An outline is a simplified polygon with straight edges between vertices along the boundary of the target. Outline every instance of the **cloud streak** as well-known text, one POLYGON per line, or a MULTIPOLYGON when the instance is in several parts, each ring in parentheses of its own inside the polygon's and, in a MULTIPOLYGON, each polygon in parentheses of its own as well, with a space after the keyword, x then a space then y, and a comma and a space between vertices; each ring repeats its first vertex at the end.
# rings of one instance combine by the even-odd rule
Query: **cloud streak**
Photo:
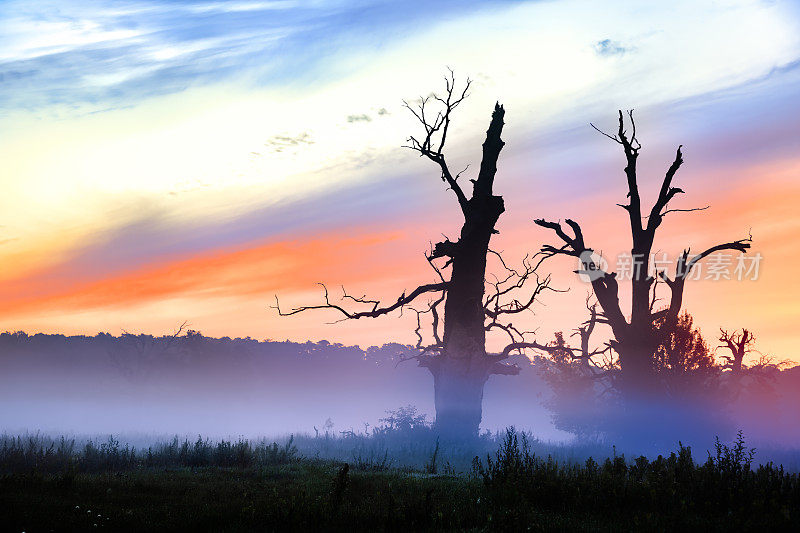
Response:
POLYGON ((325 72, 331 53, 345 54, 369 43, 387 42, 396 31, 403 31, 419 17, 440 17, 459 9, 462 13, 477 9, 479 2, 441 2, 427 5, 422 12, 412 2, 399 6, 394 2, 292 1, 254 2, 161 2, 148 0, 131 2, 6 2, 0 24, 0 76, 5 86, 0 96, 0 108, 35 110, 54 105, 86 109, 99 104, 118 105, 228 79, 243 78, 258 86, 315 79, 325 72))

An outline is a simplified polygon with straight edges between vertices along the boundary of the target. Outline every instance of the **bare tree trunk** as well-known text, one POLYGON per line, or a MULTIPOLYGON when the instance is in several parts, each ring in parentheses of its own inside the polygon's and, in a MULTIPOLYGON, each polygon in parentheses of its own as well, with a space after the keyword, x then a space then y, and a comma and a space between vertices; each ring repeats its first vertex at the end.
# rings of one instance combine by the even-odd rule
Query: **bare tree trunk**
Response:
POLYGON ((432 370, 434 381, 434 389, 436 417, 436 428, 440 435, 447 439, 468 439, 478 434, 480 423, 482 419, 482 411, 483 389, 488 377, 485 369, 472 366, 470 357, 460 359, 444 359, 436 370, 432 370))
POLYGON ((465 222, 459 252, 453 257, 451 281, 446 300, 443 341, 444 345, 438 364, 429 367, 434 377, 436 420, 437 429, 445 438, 467 438, 477 435, 482 413, 483 388, 489 376, 490 367, 485 364, 487 358, 485 342, 484 282, 489 239, 495 223, 503 208, 502 199, 498 198, 495 215, 476 223, 469 221, 465 222), (469 225, 474 228, 469 232, 469 225))
POLYGON ((657 348, 654 344, 654 334, 650 332, 640 332, 631 327, 628 336, 616 345, 616 349, 620 363, 620 375, 619 384, 621 391, 632 404, 638 403, 647 397, 653 398, 659 389, 657 376, 654 371, 653 356, 657 348))
POLYGON ((505 208, 502 197, 492 195, 492 188, 498 156, 504 144, 500 137, 502 130, 504 113, 502 107, 496 105, 483 147, 483 157, 478 179, 474 181, 474 190, 463 211, 465 218, 460 237, 450 254, 452 269, 445 305, 443 344, 440 359, 437 364, 429 366, 434 377, 437 429, 446 437, 462 438, 477 435, 482 413, 483 387, 493 367, 487 361, 484 299, 486 267, 490 238, 496 232, 495 224, 505 208))

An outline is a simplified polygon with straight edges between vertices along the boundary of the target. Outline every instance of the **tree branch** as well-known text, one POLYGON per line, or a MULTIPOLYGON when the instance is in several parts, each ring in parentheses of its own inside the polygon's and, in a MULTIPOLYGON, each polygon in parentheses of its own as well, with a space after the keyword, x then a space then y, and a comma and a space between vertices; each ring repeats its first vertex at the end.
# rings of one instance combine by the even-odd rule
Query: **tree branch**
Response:
POLYGON ((341 313, 346 319, 375 318, 389 313, 410 303, 423 294, 433 292, 446 291, 449 284, 442 282, 423 285, 418 287, 407 296, 404 292, 393 304, 383 307, 379 307, 380 302, 356 299, 345 294, 342 299, 348 298, 358 301, 362 301, 372 303, 373 307, 369 310, 365 311, 349 311, 339 305, 330 302, 328 291, 325 285, 320 283, 324 290, 324 304, 298 307, 286 312, 281 310, 277 294, 276 297, 276 305, 270 307, 277 309, 279 316, 289 316, 303 312, 316 309, 333 309, 341 313))
POLYGON ((461 173, 455 176, 451 172, 448 166, 443 152, 451 120, 451 114, 468 95, 468 91, 472 82, 468 77, 461 93, 456 92, 456 83, 453 71, 449 69, 449 77, 445 75, 445 88, 446 96, 442 97, 435 94, 428 97, 422 97, 417 107, 412 107, 408 102, 404 101, 404 105, 424 127, 425 136, 420 140, 413 136, 409 137, 406 147, 415 151, 437 164, 441 171, 441 177, 453 191, 463 212, 466 216, 469 209, 468 200, 457 180, 461 173), (432 99, 443 107, 432 119, 426 112, 426 106, 432 99))
POLYGON ((685 270, 681 277, 686 278, 695 264, 696 264, 704 258, 716 252, 724 250, 733 250, 745 253, 751 246, 752 240, 752 236, 748 236, 748 238, 741 239, 734 241, 717 245, 709 248, 699 254, 695 255, 692 259, 687 262, 685 270))

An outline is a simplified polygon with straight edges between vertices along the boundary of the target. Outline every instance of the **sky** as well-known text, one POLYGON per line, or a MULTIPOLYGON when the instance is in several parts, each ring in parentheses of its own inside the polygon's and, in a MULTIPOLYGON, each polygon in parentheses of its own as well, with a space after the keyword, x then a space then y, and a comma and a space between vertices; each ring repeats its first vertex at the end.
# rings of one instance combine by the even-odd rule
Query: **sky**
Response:
MULTIPOLYGON (((634 109, 641 143, 640 178, 645 197, 651 201, 680 143, 686 160, 675 181, 685 192, 671 208, 710 207, 704 211, 670 214, 660 231, 655 248, 673 259, 688 245, 695 251, 752 234, 755 243, 748 257, 758 270, 736 280, 737 257, 728 258, 730 279, 700 279, 687 285, 685 304, 713 347, 720 328, 750 328, 762 353, 799 362, 800 285, 797 281, 800 179, 800 4, 784 0, 636 2, 622 1, 371 2, 309 1, 154 2, 1 2, 0 12, 0 330, 76 334, 171 331, 185 321, 206 335, 301 340, 326 340, 363 345, 414 341, 412 313, 375 320, 330 324, 339 317, 323 311, 282 318, 271 307, 277 294, 285 307, 320 302, 322 281, 338 296, 342 284, 350 293, 387 299, 434 279, 423 255, 443 235, 456 236, 460 225, 457 203, 430 164, 401 146, 420 129, 402 103, 444 89, 443 76, 452 68, 458 80, 473 79, 470 95, 455 115, 446 150, 451 166, 474 174, 479 165, 480 145, 496 100, 506 107, 505 143, 494 188, 507 202, 492 246, 514 263, 553 240, 533 219, 578 219, 590 244, 617 268, 630 245, 622 203, 626 193, 621 149, 588 125, 613 130, 618 109, 634 109)), ((540 267, 564 293, 548 293, 523 321, 542 341, 581 324, 589 287, 572 273, 576 265, 559 258, 540 267)))

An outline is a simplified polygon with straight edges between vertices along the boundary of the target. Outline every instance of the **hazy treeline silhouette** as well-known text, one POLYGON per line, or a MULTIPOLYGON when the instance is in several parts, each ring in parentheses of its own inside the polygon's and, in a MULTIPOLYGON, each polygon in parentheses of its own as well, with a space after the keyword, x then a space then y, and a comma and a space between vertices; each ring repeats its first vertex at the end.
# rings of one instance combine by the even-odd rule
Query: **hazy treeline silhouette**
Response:
MULTIPOLYGON (((366 348, 329 343, 261 341, 250 338, 211 338, 191 330, 177 336, 119 335, 74 336, 15 333, 0 333, 0 396, 6 407, 0 423, 6 431, 37 429, 76 432, 144 432, 152 434, 269 435, 318 432, 371 434, 377 422, 397 406, 414 404, 433 421, 433 401, 429 373, 405 359, 415 348, 394 343, 366 348), (324 427, 330 417, 332 427, 324 427)), ((794 407, 800 399, 800 367, 784 368, 746 361, 738 375, 726 367, 725 360, 715 354, 686 316, 681 319, 685 338, 676 340, 671 347, 690 342, 694 350, 679 349, 680 357, 664 353, 665 375, 676 393, 672 404, 651 406, 663 431, 660 441, 646 442, 614 425, 619 398, 606 391, 604 383, 588 375, 582 363, 557 350, 531 361, 521 356, 512 357, 521 372, 514 380, 488 381, 484 427, 493 430, 516 424, 543 439, 573 436, 648 452, 654 443, 663 451, 680 440, 708 445, 715 435, 730 439, 737 429, 743 429, 753 442, 792 445, 800 439, 800 417, 794 407)), ((562 335, 550 344, 557 348, 562 335)))
POLYGON ((800 420, 795 407, 799 399, 800 373, 796 368, 776 372, 769 387, 759 386, 744 389, 737 394, 727 387, 730 377, 724 373, 704 379, 697 379, 693 391, 685 396, 643 400, 634 406, 626 405, 619 395, 607 394, 580 378, 574 380, 556 375, 548 375, 548 381, 558 392, 546 405, 553 410, 556 427, 586 438, 594 437, 645 453, 663 449, 670 444, 679 440, 706 445, 715 434, 729 437, 739 428, 745 428, 760 443, 778 444, 796 447, 800 433, 800 420), (639 425, 634 426, 625 418, 633 413, 638 417, 639 425), (709 390, 701 389, 705 384, 709 390))
MULTIPOLYGON (((674 328, 655 350, 652 380, 659 386, 654 392, 631 402, 617 384, 620 367, 619 360, 606 360, 602 371, 575 355, 560 332, 547 347, 548 357, 537 358, 540 373, 554 393, 545 404, 553 411, 555 427, 578 435, 631 445, 636 449, 662 449, 680 439, 686 442, 707 442, 709 435, 733 436, 738 428, 747 427, 748 434, 761 440, 796 445, 800 418, 793 407, 800 398, 800 367, 789 368, 789 363, 776 361, 768 356, 751 354, 747 361, 738 360, 738 364, 732 368, 730 355, 709 345, 687 312, 678 317, 674 328)), ((740 340, 753 339, 752 334, 732 335, 740 340)), ((732 336, 722 330, 722 341, 732 336)), ((727 343, 717 348, 727 349, 727 343)))
MULTIPOLYGON (((333 422, 332 434, 350 430, 363 431, 365 422, 374 425, 391 409, 411 404, 432 418, 433 400, 430 373, 405 360, 414 348, 394 343, 364 348, 326 342, 259 341, 251 338, 212 338, 190 330, 179 335, 154 336, 141 334, 78 336, 14 333, 0 333, 0 399, 6 406, 0 418, 0 427, 6 431, 33 430, 87 433, 203 434, 212 436, 269 435, 321 431, 328 417, 333 422)), ((487 405, 486 428, 499 429, 512 424, 540 430, 545 439, 558 437, 540 403, 544 383, 526 358, 513 356, 524 378, 510 385, 489 381, 492 396, 487 405)))

